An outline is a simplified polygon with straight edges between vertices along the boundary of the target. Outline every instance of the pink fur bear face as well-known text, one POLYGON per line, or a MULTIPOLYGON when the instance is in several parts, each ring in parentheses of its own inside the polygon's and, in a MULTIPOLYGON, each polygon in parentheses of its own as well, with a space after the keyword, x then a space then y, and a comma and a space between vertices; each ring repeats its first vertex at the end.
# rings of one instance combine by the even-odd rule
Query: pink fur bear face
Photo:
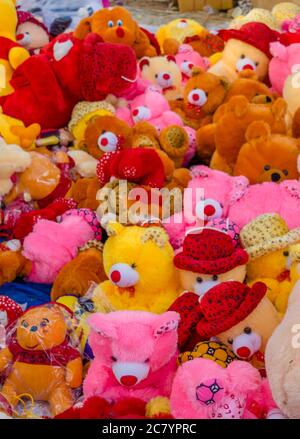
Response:
POLYGON ((213 361, 201 358, 197 358, 183 364, 177 371, 173 383, 170 400, 171 406, 171 413, 175 418, 184 419, 190 418, 197 419, 210 419, 214 418, 223 419, 239 419, 247 417, 246 408, 248 397, 257 391, 261 385, 261 378, 259 372, 252 366, 248 363, 239 361, 234 361, 225 369, 213 361))
POLYGON ((182 76, 182 82, 185 84, 192 76, 193 68, 198 67, 206 71, 210 65, 208 58, 202 57, 198 52, 194 51, 192 47, 188 44, 184 44, 179 47, 179 51, 175 57, 176 58, 176 62, 181 72, 182 76))
POLYGON ((151 375, 163 367, 167 365, 177 352, 177 329, 179 317, 177 313, 171 311, 160 315, 139 311, 119 311, 106 314, 96 314, 91 317, 88 322, 91 328, 90 343, 95 359, 91 369, 89 370, 87 382, 91 379, 93 372, 93 367, 101 365, 109 369, 111 377, 121 386, 133 388, 143 381, 151 379, 151 375))
POLYGON ((274 58, 271 61, 269 67, 269 74, 272 86, 276 92, 282 95, 283 90, 286 79, 292 74, 293 74, 300 70, 300 44, 296 43, 291 45, 287 47, 278 42, 276 42, 271 44, 271 52, 274 58))

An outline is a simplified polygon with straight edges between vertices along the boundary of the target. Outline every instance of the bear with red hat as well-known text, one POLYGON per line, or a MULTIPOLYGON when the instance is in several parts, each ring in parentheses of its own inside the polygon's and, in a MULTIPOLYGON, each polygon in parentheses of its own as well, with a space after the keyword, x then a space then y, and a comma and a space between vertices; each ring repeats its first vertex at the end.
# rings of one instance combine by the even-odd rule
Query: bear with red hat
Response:
POLYGON ((240 29, 220 30, 219 35, 225 42, 225 48, 221 59, 208 70, 215 74, 226 77, 232 83, 237 77, 239 72, 245 70, 251 70, 255 72, 259 80, 263 81, 267 78, 269 62, 272 57, 270 50, 270 44, 278 40, 280 35, 277 31, 270 29, 266 24, 255 22, 244 24, 240 29))
POLYGON ((20 10, 17 10, 18 22, 16 33, 16 38, 18 43, 23 47, 30 51, 31 54, 37 54, 45 45, 49 43, 50 39, 50 35, 48 29, 42 21, 35 17, 29 12, 20 10))
POLYGON ((212 228, 206 227, 202 229, 194 229, 190 230, 185 239, 183 245, 183 250, 175 256, 174 263, 179 271, 179 276, 182 288, 185 293, 178 298, 173 304, 171 309, 180 313, 181 319, 179 326, 179 345, 181 350, 188 346, 192 349, 198 340, 196 335, 196 342, 193 335, 193 330, 198 322, 201 315, 200 306, 200 302, 210 289, 229 281, 243 282, 246 275, 246 266, 248 259, 248 255, 245 250, 237 246, 235 240, 230 235, 223 231, 212 228))

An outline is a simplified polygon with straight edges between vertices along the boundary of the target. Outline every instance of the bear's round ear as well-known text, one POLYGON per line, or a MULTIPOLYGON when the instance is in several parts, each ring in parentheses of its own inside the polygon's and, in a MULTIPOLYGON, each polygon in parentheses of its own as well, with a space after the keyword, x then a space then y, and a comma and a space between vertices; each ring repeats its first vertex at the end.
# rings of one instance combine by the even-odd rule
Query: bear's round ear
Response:
POLYGON ((282 98, 278 98, 274 103, 272 107, 272 112, 276 121, 278 121, 285 118, 285 117, 287 110, 287 102, 282 98))
POLYGON ((267 123, 263 121, 255 121, 251 123, 247 129, 245 137, 246 137, 247 142, 249 142, 253 140, 256 141, 266 141, 270 138, 271 134, 271 129, 268 123, 267 123))
POLYGON ((227 107, 228 111, 232 112, 237 116, 235 117, 241 118, 245 115, 247 111, 249 106, 249 102, 246 97, 245 97, 241 95, 239 96, 235 96, 230 99, 227 107))
POLYGON ((177 331, 178 326, 180 318, 179 314, 173 311, 169 311, 167 312, 166 312, 161 315, 157 316, 157 318, 155 321, 153 329, 154 329, 154 338, 158 338, 165 334, 169 332, 177 331))
POLYGON ((150 59, 146 57, 145 57, 141 59, 139 63, 140 70, 144 70, 142 69, 148 66, 149 68, 150 64, 150 59))
POLYGON ((197 66, 194 66, 192 69, 192 77, 196 77, 196 76, 204 74, 206 72, 203 69, 197 66))
POLYGON ((125 226, 117 222, 109 222, 106 227, 106 231, 109 237, 118 235, 124 230, 125 226))
POLYGON ((174 55, 167 55, 167 57, 166 57, 169 62, 173 62, 176 63, 176 59, 174 55))
POLYGON ((164 229, 161 227, 154 226, 156 227, 147 227, 145 231, 141 238, 142 243, 146 243, 148 241, 153 241, 159 248, 163 248, 166 244, 168 241, 168 236, 164 229))
POLYGON ((270 51, 273 57, 276 58, 280 59, 282 61, 287 61, 288 59, 288 52, 287 47, 282 44, 278 42, 274 42, 270 44, 270 51))

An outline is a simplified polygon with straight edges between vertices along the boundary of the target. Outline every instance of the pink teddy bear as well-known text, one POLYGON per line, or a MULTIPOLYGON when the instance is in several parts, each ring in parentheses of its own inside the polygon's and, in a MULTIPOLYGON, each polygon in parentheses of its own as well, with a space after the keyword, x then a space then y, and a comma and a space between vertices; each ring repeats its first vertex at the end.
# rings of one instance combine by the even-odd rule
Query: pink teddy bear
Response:
POLYGON ((295 33, 300 32, 300 14, 299 14, 291 20, 288 19, 283 21, 281 26, 281 30, 284 32, 286 32, 295 33))
POLYGON ((33 230, 25 239, 23 245, 23 255, 32 262, 32 271, 28 277, 28 281, 49 284, 53 283, 62 267, 76 256, 79 248, 95 237, 94 231, 91 225, 82 216, 76 215, 71 215, 65 217, 61 223, 41 219, 34 225, 33 230))
POLYGON ((295 73, 300 70, 300 43, 291 44, 288 47, 278 42, 275 42, 270 44, 270 50, 273 57, 270 63, 269 68, 269 75, 273 90, 282 95, 284 86, 286 80, 291 74, 295 73))
MULTIPOLYGON (((178 369, 174 379, 170 399, 171 409, 171 413, 175 418, 184 419, 251 419, 264 418, 276 408, 275 404, 268 389, 268 385, 262 379, 258 370, 249 363, 241 361, 235 360, 226 368, 221 367, 218 363, 208 359, 197 358, 186 362, 178 369)), ((277 417, 282 417, 279 413, 277 417)))
POLYGON ((106 314, 95 313, 88 320, 91 330, 89 341, 95 357, 89 369, 83 385, 84 399, 95 396, 115 401, 122 398, 131 397, 139 398, 146 402, 157 396, 169 396, 176 369, 177 347, 177 328, 180 314, 170 311, 159 315, 141 311, 119 311, 106 314))
POLYGON ((210 66, 210 62, 208 58, 201 56, 198 52, 194 51, 190 45, 186 44, 182 44, 179 48, 177 55, 175 56, 176 62, 182 74, 182 83, 185 84, 192 76, 192 72, 194 67, 198 67, 206 71, 210 66))
POLYGON ((286 180, 279 184, 272 182, 265 182, 260 184, 250 185, 248 179, 242 176, 234 177, 220 171, 213 170, 203 165, 192 167, 191 171, 193 178, 184 192, 183 205, 183 212, 177 213, 171 217, 164 220, 163 225, 169 236, 170 242, 174 249, 179 249, 182 245, 186 233, 191 229, 211 224, 219 229, 218 222, 222 225, 221 219, 229 219, 228 231, 234 234, 257 216, 266 213, 278 213, 286 222, 290 229, 300 227, 300 183, 296 180, 286 180))

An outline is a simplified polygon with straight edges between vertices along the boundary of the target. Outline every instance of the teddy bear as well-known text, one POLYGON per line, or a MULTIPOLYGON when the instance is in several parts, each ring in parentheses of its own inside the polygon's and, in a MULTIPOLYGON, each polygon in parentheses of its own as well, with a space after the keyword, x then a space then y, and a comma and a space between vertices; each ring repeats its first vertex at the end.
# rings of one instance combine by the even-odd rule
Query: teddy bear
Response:
POLYGON ((152 57, 157 55, 157 51, 150 41, 146 33, 138 25, 128 10, 122 7, 115 7, 97 10, 92 16, 84 18, 78 25, 74 32, 75 37, 82 39, 90 32, 96 33, 101 37, 102 41, 121 45, 126 45, 133 48, 138 59, 144 56, 148 56, 152 57))
POLYGON ((288 114, 291 120, 291 126, 292 134, 295 138, 299 138, 300 126, 300 108, 299 104, 300 90, 299 82, 300 75, 300 71, 297 71, 289 76, 288 76, 284 84, 283 93, 283 97, 287 103, 288 110, 288 114))
POLYGON ((227 88, 227 81, 221 77, 196 68, 193 71, 193 76, 189 79, 185 85, 183 93, 183 99, 171 101, 171 108, 179 114, 186 125, 191 127, 197 130, 202 125, 208 124, 211 120, 212 116, 217 109, 223 102, 226 96, 227 88))
MULTIPOLYGON (((62 152, 48 153, 44 155, 44 149, 37 149, 28 153, 23 151, 23 154, 29 154, 29 160, 29 164, 23 170, 16 173, 13 186, 9 185, 10 189, 5 195, 4 201, 7 204, 21 197, 27 202, 32 200, 37 201, 40 208, 44 208, 59 197, 64 197, 70 188, 72 183, 70 175, 70 171, 74 164, 73 160, 66 154, 62 152)), ((14 157, 6 156, 5 162, 8 158, 13 162, 14 157)))
POLYGON ((275 91, 280 95, 282 95, 284 87, 285 82, 287 78, 298 70, 296 66, 300 64, 300 57, 299 53, 300 47, 300 37, 299 42, 294 44, 287 45, 287 46, 279 42, 275 42, 270 45, 270 49, 273 56, 269 66, 269 75, 272 86, 275 91))
MULTIPOLYGON (((273 104, 258 104, 250 102, 243 96, 233 96, 226 104, 222 111, 221 116, 218 118, 215 129, 215 143, 216 149, 212 157, 210 164, 212 168, 224 171, 232 174, 241 148, 246 141, 246 133, 249 126, 252 122, 259 121, 263 121, 269 124, 273 134, 285 134, 287 129, 285 118, 287 107, 286 103, 282 98, 278 98, 273 104)), ((255 130, 252 135, 255 136, 255 130)))
POLYGON ((22 253, 32 264, 32 269, 27 279, 30 281, 50 284, 54 282, 62 267, 73 259, 77 254, 80 248, 93 239, 100 240, 102 235, 101 228, 95 213, 87 209, 72 209, 65 212, 62 216, 60 222, 51 221, 44 219, 40 219, 34 224, 32 232, 27 235, 23 242, 23 249, 22 253))
POLYGON ((298 369, 299 351, 299 313, 300 283, 298 280, 292 291, 289 298, 287 310, 282 320, 269 339, 266 349, 266 368, 271 389, 274 399, 279 407, 286 416, 291 419, 298 419, 300 414, 299 411, 299 388, 298 369))
POLYGON ((80 250, 77 256, 63 266, 57 275, 51 289, 51 300, 55 301, 60 297, 69 294, 80 297, 85 295, 89 288, 89 287, 93 282, 97 284, 104 282, 107 278, 104 272, 102 255, 103 251, 103 244, 94 240, 92 241, 88 241, 80 250))
POLYGON ((12 190, 14 185, 12 177, 16 173, 20 173, 25 171, 29 166, 30 168, 32 158, 29 152, 25 151, 19 146, 15 144, 7 144, 4 139, 0 136, 0 196, 1 198, 8 194, 12 190))
POLYGON ((1 3, 0 36, 1 48, 0 63, 1 71, 6 73, 2 79, 5 83, 1 84, 0 96, 3 97, 8 95, 13 92, 13 85, 10 83, 14 70, 24 62, 30 56, 28 51, 16 42, 17 14, 16 9, 15 0, 3 0, 1 3))
POLYGON ((166 24, 161 26, 156 33, 157 39, 163 51, 166 40, 172 39, 181 44, 183 43, 187 37, 200 36, 205 35, 209 32, 196 21, 191 19, 181 18, 183 19, 176 19, 166 24))
MULTIPOLYGON (((197 358, 192 361, 188 361, 179 367, 174 378, 170 400, 171 414, 178 419, 264 419, 270 415, 273 410, 277 408, 268 385, 261 377, 259 373, 252 365, 242 361, 232 361, 227 368, 223 368, 218 364, 208 359, 197 358)), ((278 419, 283 417, 278 414, 278 419)))
POLYGON ((29 12, 18 9, 17 11, 18 23, 16 31, 16 39, 20 45, 28 50, 32 54, 38 54, 41 48, 48 44, 50 40, 50 35, 48 30, 44 23, 40 20, 35 17, 29 12))
POLYGON ((107 314, 94 313, 88 320, 91 330, 90 343, 95 357, 91 364, 83 384, 84 399, 94 396, 100 396, 105 399, 117 401, 125 397, 137 397, 147 402, 153 398, 160 396, 170 396, 172 382, 176 369, 177 345, 177 328, 179 317, 176 312, 166 312, 160 315, 144 311, 118 311, 107 314), (137 337, 143 339, 143 343, 137 343, 137 337))
MULTIPOLYGON (((275 98, 273 93, 268 86, 258 80, 255 72, 251 70, 246 70, 239 72, 238 76, 232 83, 228 85, 225 99, 223 103, 227 103, 232 97, 241 95, 248 99, 248 101, 254 104, 262 104, 271 106, 274 102, 275 98)), ((201 127, 196 131, 197 153, 198 157, 200 158, 203 164, 209 165, 212 156, 215 150, 215 139, 216 125, 226 111, 226 105, 220 105, 213 115, 212 122, 201 127)))
POLYGON ((101 38, 95 34, 90 34, 83 40, 78 40, 71 34, 61 34, 45 47, 42 54, 30 57, 14 72, 11 83, 14 87, 14 92, 2 99, 1 103, 4 113, 21 120, 27 125, 34 123, 39 123, 43 129, 59 129, 67 125, 70 120, 73 108, 79 101, 100 101, 106 98, 110 93, 114 93, 117 97, 125 97, 132 94, 138 87, 136 79, 137 75, 137 65, 134 51, 127 46, 101 42, 101 38))
POLYGON ((161 89, 163 94, 167 100, 174 100, 181 97, 182 95, 181 76, 181 72, 179 68, 176 63, 176 58, 170 54, 166 56, 156 56, 151 58, 147 57, 142 58, 139 63, 140 72, 140 76, 143 80, 148 81, 161 89))
POLYGON ((279 37, 279 33, 271 29, 266 25, 262 23, 246 23, 239 30, 235 29, 223 30, 219 32, 219 36, 226 42, 225 47, 220 60, 209 69, 210 72, 227 78, 229 82, 233 82, 240 71, 248 69, 255 71, 259 80, 264 81, 268 73, 269 63, 272 57, 269 47, 272 42, 277 41, 279 37))
POLYGON ((154 225, 149 227, 137 226, 124 226, 118 223, 109 222, 106 229, 109 237, 104 245, 103 254, 103 263, 105 272, 109 279, 98 286, 94 293, 94 300, 97 305, 105 296, 116 309, 137 309, 159 313, 165 311, 175 299, 179 292, 179 284, 173 261, 174 254, 166 233, 162 228, 154 225), (160 260, 160 264, 154 265, 148 261, 160 260))
POLYGON ((74 200, 79 208, 87 208, 96 211, 99 206, 99 202, 97 199, 97 194, 101 186, 99 181, 97 177, 87 177, 85 178, 81 178, 77 179, 77 181, 73 183, 67 196, 74 200))
POLYGON ((288 296, 293 286, 291 282, 290 274, 291 258, 290 254, 292 246, 300 242, 300 227, 290 230, 280 215, 273 213, 258 216, 242 229, 240 235, 242 244, 250 257, 247 267, 247 280, 249 284, 259 281, 264 282, 268 287, 268 297, 276 307, 280 313, 284 313, 287 305, 288 296))
POLYGON ((0 248, 0 287, 4 284, 9 282, 13 282, 17 277, 25 277, 29 275, 32 269, 32 265, 30 261, 25 258, 22 254, 21 249, 21 243, 17 240, 9 240, 1 243, 0 248))
POLYGON ((274 6, 272 10, 272 14, 275 18, 279 25, 280 26, 281 26, 283 21, 286 20, 292 19, 298 14, 300 14, 300 9, 299 5, 293 2, 280 2, 274 6))
MULTIPOLYGON (((300 31, 300 13, 299 14, 294 17, 294 18, 290 20, 288 19, 283 21, 281 25, 281 30, 285 32, 296 33, 300 31)), ((298 11, 300 12, 300 10, 298 11)))
POLYGON ((298 179, 297 159, 299 154, 299 150, 300 144, 299 140, 289 136, 281 134, 272 134, 269 124, 263 121, 255 121, 248 126, 245 136, 247 141, 240 149, 233 170, 233 175, 245 175, 249 180, 250 184, 268 181, 279 183, 287 179, 298 179), (253 159, 255 162, 255 167, 253 167, 253 159), (273 154, 276 150, 276 155, 273 154))
POLYGON ((17 320, 15 330, 8 339, 7 348, 0 350, 0 372, 7 370, 8 374, 0 393, 8 402, 13 409, 18 402, 17 396, 25 392, 31 395, 35 401, 42 400, 49 403, 51 417, 59 414, 72 406, 74 402, 72 389, 80 386, 82 382, 82 364, 79 351, 72 346, 69 333, 70 323, 70 313, 60 305, 50 303, 30 308, 17 320))

